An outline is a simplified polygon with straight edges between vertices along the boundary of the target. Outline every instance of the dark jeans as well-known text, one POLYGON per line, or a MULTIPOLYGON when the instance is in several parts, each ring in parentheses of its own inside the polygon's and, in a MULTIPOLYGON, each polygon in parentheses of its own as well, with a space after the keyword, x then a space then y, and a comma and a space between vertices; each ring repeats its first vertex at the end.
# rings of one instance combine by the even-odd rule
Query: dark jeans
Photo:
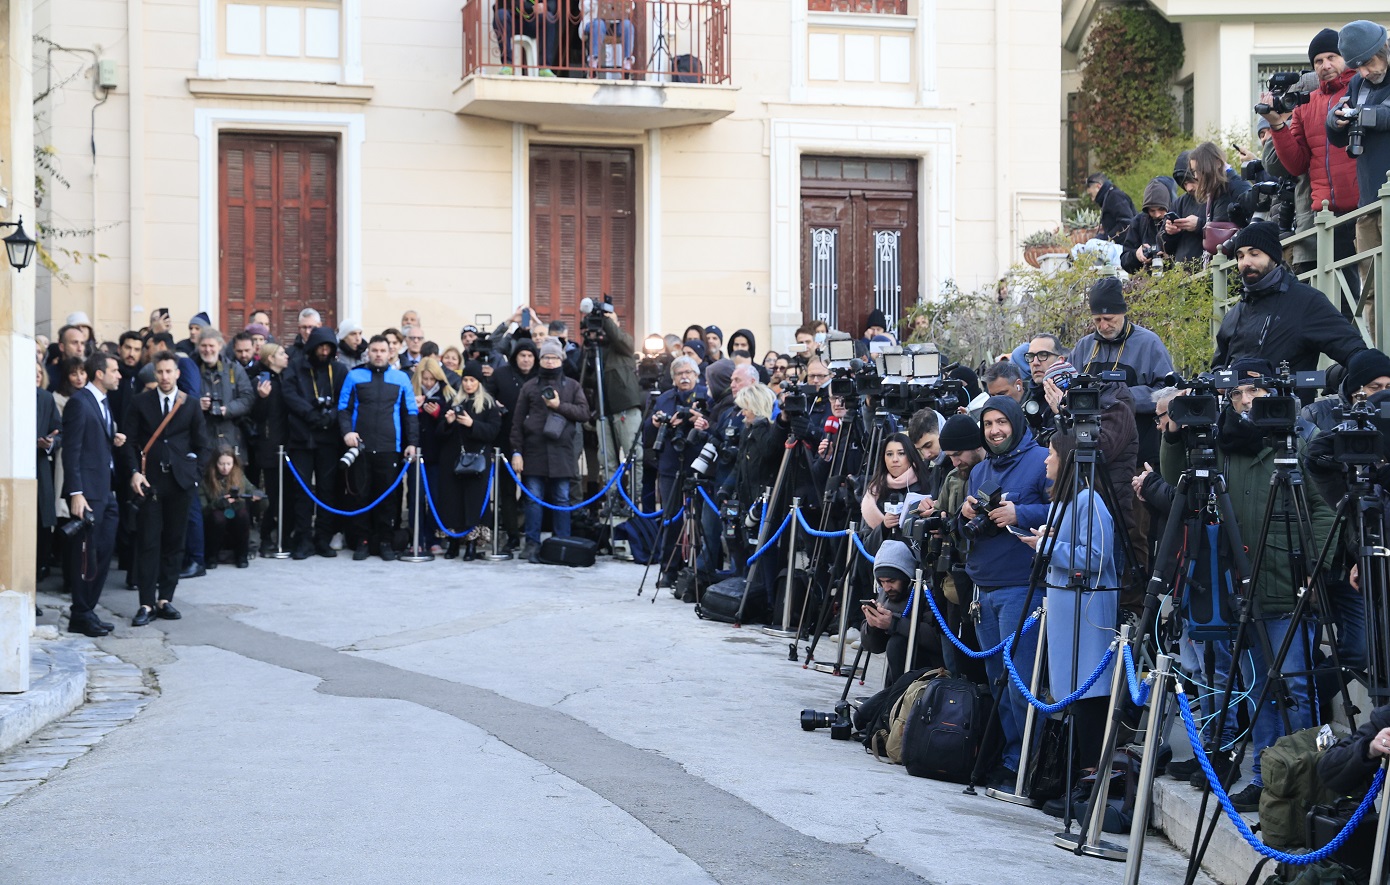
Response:
POLYGON ((501 57, 504 64, 510 65, 514 63, 511 40, 518 34, 536 39, 538 46, 536 64, 545 67, 555 67, 558 59, 558 44, 559 32, 557 16, 551 14, 545 15, 543 27, 539 18, 521 18, 518 25, 518 17, 510 10, 498 9, 494 19, 494 31, 499 41, 501 57))
POLYGON ((201 506, 196 494, 191 494, 188 500, 188 511, 186 522, 184 564, 196 563, 200 565, 205 564, 204 534, 203 517, 201 506))
POLYGON ((509 540, 519 539, 522 530, 521 511, 518 501, 519 489, 510 472, 503 467, 498 469, 494 506, 500 507, 499 522, 499 531, 506 534, 509 540))
POLYGON ((231 551, 236 562, 247 558, 249 549, 250 523, 250 512, 244 505, 233 509, 234 515, 229 519, 226 515, 225 508, 211 507, 205 511, 204 518, 206 545, 206 553, 209 562, 216 563, 220 553, 224 548, 231 551))
MULTIPOLYGON (((570 478, 552 478, 527 475, 523 478, 527 488, 534 496, 558 507, 569 507, 570 478)), ((543 516, 541 505, 528 496, 525 505, 525 535, 529 542, 539 543, 543 516)), ((570 536, 571 522, 569 510, 557 510, 552 512, 553 537, 566 538, 570 536)))
MULTIPOLYGON (((397 452, 362 453, 350 471, 349 486, 351 492, 348 510, 358 510, 373 502, 384 493, 400 473, 401 457, 397 452)), ((391 545, 401 506, 401 492, 398 486, 384 501, 365 513, 351 518, 349 528, 351 546, 358 546, 363 543, 391 545)))
MULTIPOLYGON (((314 490, 314 494, 324 503, 339 509, 342 499, 339 493, 339 459, 342 454, 332 447, 319 447, 314 449, 300 448, 289 450, 288 455, 302 479, 314 490)), ((338 517, 320 509, 315 522, 315 505, 300 485, 289 473, 286 466, 286 481, 292 513, 293 532, 297 543, 313 540, 327 542, 338 529, 338 517)), ((288 549, 290 540, 287 536, 282 541, 282 546, 288 549)))
POLYGON ((163 474, 150 479, 151 485, 140 504, 137 519, 137 541, 136 584, 141 605, 154 607, 158 600, 172 601, 179 579, 180 566, 183 562, 190 504, 199 517, 199 546, 202 547, 201 508, 197 503, 193 491, 183 489, 163 474))

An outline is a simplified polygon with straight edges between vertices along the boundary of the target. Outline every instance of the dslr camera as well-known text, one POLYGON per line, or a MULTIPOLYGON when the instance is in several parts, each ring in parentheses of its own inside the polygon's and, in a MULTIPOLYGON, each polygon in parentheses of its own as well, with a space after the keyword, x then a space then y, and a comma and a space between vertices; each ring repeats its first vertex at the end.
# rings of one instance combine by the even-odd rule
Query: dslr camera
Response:
POLYGON ((94 525, 95 519, 93 510, 89 507, 83 513, 80 519, 71 519, 62 526, 62 532, 69 539, 76 538, 80 532, 92 528, 94 525))
POLYGON ((1292 91, 1305 72, 1277 72, 1271 76, 1268 87, 1272 97, 1270 103, 1259 103, 1254 106, 1254 111, 1257 115, 1290 113, 1297 107, 1308 103, 1311 99, 1311 93, 1292 91))
POLYGON ((1003 502, 1003 490, 995 480, 989 480, 982 484, 975 494, 977 503, 974 508, 977 512, 961 529, 963 535, 970 539, 983 539, 995 536, 1002 530, 991 521, 990 514, 1003 502))
POLYGON ((335 409, 332 395, 325 394, 314 400, 314 412, 310 422, 314 430, 325 431, 331 429, 335 423, 335 409))
POLYGON ((349 449, 341 456, 339 464, 343 470, 347 470, 351 468, 355 462, 365 451, 365 444, 360 444, 349 449))

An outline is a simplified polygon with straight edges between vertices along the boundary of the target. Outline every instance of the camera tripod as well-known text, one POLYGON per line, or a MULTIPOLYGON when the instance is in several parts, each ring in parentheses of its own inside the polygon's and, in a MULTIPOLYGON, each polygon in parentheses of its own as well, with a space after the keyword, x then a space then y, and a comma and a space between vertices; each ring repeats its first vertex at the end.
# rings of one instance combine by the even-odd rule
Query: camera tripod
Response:
MULTIPOLYGON (((1269 698, 1275 701, 1287 735, 1293 730, 1289 711, 1301 702, 1292 696, 1286 679, 1291 676, 1307 677, 1309 695, 1301 701, 1312 706, 1315 693, 1313 678, 1321 670, 1313 667, 1311 650, 1317 648, 1317 627, 1328 629, 1333 671, 1337 673, 1346 716, 1354 729, 1357 710, 1350 697, 1348 681, 1338 659, 1336 630, 1324 607, 1326 596, 1323 575, 1336 535, 1330 533, 1311 569, 1307 568, 1307 553, 1314 549, 1312 516, 1295 447, 1292 426, 1279 433, 1270 491, 1259 530, 1257 546, 1247 568, 1243 547, 1235 538, 1229 545, 1242 580, 1240 615, 1233 644, 1231 670, 1212 732, 1218 749, 1239 674, 1241 657, 1253 631, 1266 666, 1266 677, 1251 709, 1252 725, 1230 753, 1231 767, 1222 779, 1225 791, 1236 781, 1242 761, 1253 738, 1254 723, 1269 698), (1294 586, 1298 587, 1296 602, 1279 649, 1273 652, 1268 630, 1257 596, 1258 579, 1263 575, 1277 510, 1281 510, 1294 586), (1284 662, 1295 641, 1306 641, 1305 656, 1308 670, 1284 673, 1284 662), (1303 626, 1313 605, 1314 635, 1305 639, 1303 626)), ((1221 814, 1217 808, 1208 824, 1205 816, 1212 792, 1209 781, 1204 788, 1184 885, 1193 884, 1221 814)), ((1223 515, 1235 527, 1234 512, 1225 511, 1223 515)), ((1231 507, 1228 494, 1221 506, 1231 507)), ((1314 722, 1319 711, 1310 710, 1314 722)))

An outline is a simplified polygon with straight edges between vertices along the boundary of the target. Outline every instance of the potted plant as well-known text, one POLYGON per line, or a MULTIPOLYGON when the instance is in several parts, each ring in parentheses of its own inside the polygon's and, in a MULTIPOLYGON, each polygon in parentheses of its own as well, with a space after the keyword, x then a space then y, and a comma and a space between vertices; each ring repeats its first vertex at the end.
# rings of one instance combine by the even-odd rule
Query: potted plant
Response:
POLYGON ((1042 256, 1052 254, 1068 254, 1073 243, 1069 235, 1059 228, 1039 231, 1025 237, 1022 243, 1025 262, 1034 267, 1041 267, 1040 260, 1042 256))
POLYGON ((1064 226, 1073 244, 1083 243, 1090 239, 1096 234, 1100 220, 1100 212, 1098 208, 1077 207, 1064 221, 1064 226))

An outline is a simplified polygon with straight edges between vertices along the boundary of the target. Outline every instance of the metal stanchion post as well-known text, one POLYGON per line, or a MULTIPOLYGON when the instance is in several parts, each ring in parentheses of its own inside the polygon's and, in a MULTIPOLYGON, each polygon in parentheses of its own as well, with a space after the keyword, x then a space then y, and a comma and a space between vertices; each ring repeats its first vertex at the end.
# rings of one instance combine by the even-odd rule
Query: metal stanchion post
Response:
MULTIPOLYGON (((1369 881, 1373 885, 1385 882, 1385 871, 1387 847, 1387 836, 1390 831, 1390 784, 1383 784, 1379 801, 1379 816, 1374 847, 1372 866, 1369 881)), ((1387 780, 1390 780, 1390 757, 1382 763, 1382 770, 1387 772, 1387 780)))
POLYGON ((915 574, 910 595, 909 612, 910 617, 908 643, 905 656, 904 673, 911 672, 914 657, 915 641, 920 613, 921 598, 923 591, 923 574, 920 567, 915 570, 915 574))
POLYGON ((1115 646, 1110 701, 1102 744, 1102 752, 1096 768, 1096 783, 1091 793, 1089 812, 1089 825, 1084 833, 1063 832, 1055 835, 1054 843, 1057 847, 1075 851, 1088 856, 1123 862, 1127 853, 1127 847, 1104 840, 1101 836, 1106 804, 1109 793, 1109 778, 1118 732, 1117 710, 1122 692, 1128 692, 1122 650, 1130 642, 1131 625, 1125 624, 1120 627, 1119 637, 1115 646))
POLYGON ((284 466, 287 456, 283 445, 279 445, 278 449, 277 480, 278 495, 277 508, 277 549, 273 552, 264 553, 265 558, 277 559, 281 560, 290 558, 291 554, 284 549, 284 542, 286 534, 286 528, 284 518, 284 502, 286 491, 284 480, 284 466))
MULTIPOLYGON (((1036 725, 1037 709, 1028 703, 1022 737, 1022 749, 1013 794, 992 787, 985 790, 986 796, 1014 804, 1032 806, 1037 804, 1030 797, 1029 781, 1031 776, 1029 750, 1036 725)), ((1040 689, 1041 677, 1046 649, 1046 598, 1044 597, 1039 612, 1039 619, 1036 627, 1037 639, 1034 662, 1030 682, 1030 692, 1036 697, 1040 689)), ((1012 688, 1006 683, 1004 690, 1008 692, 1012 688)))
POLYGON ((787 574, 785 585, 782 623, 780 629, 770 625, 762 628, 765 634, 784 639, 794 639, 798 632, 791 630, 791 621, 795 582, 796 545, 797 527, 800 498, 794 497, 790 513, 787 574))
POLYGON ((429 549, 421 544, 420 531, 422 496, 422 482, 423 460, 417 452, 415 459, 415 495, 411 533, 411 543, 415 552, 410 554, 397 557, 399 561, 415 563, 433 561, 434 556, 429 549))
POLYGON ((1170 656, 1160 654, 1157 659, 1151 690, 1143 757, 1137 790, 1127 855, 1124 881, 1125 885, 1139 885, 1143 846, 1147 830, 1152 790, 1161 736, 1160 731, 1167 699, 1172 660, 1170 656))
POLYGON ((845 644, 848 627, 848 616, 851 603, 849 597, 856 548, 854 543, 858 525, 851 521, 847 538, 848 546, 845 574, 840 595, 840 614, 836 661, 833 666, 820 663, 815 664, 815 669, 822 672, 828 672, 838 677, 845 675, 844 670, 845 644))
POLYGON ((493 511, 492 552, 486 555, 486 559, 493 562, 511 560, 514 556, 500 549, 500 508, 499 489, 501 472, 504 468, 502 462, 503 457, 500 449, 494 449, 494 463, 492 471, 490 500, 493 511))

